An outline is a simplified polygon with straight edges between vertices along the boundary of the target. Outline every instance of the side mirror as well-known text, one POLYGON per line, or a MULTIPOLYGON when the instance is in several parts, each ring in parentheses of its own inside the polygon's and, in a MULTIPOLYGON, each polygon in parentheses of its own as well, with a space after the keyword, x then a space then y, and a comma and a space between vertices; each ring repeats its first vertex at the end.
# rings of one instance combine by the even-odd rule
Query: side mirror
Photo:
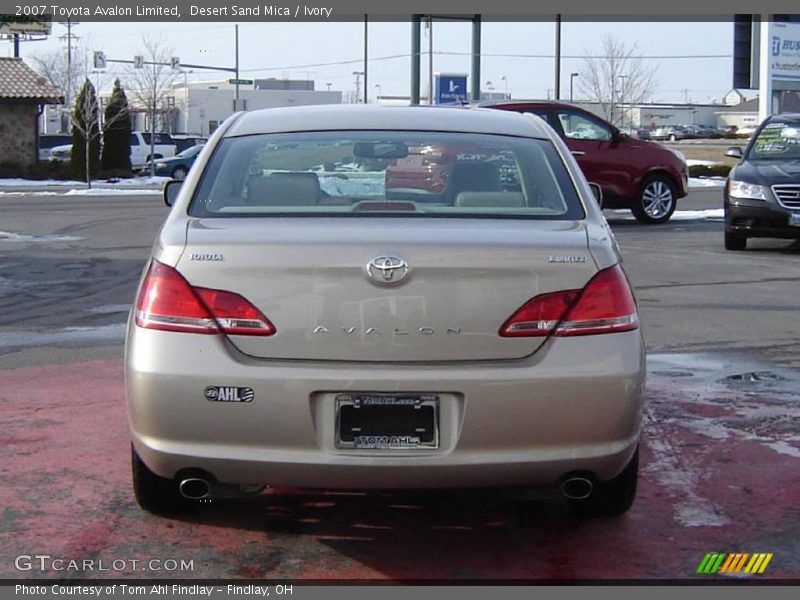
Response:
POLYGON ((603 192, 601 186, 595 183, 589 182, 589 186, 599 206, 602 208, 603 204, 603 192))
POLYGON ((738 146, 732 146, 727 149, 724 155, 735 158, 740 159, 743 157, 742 149, 738 146))
POLYGON ((166 206, 171 207, 176 199, 179 193, 184 181, 172 180, 166 183, 163 191, 164 199, 166 206))

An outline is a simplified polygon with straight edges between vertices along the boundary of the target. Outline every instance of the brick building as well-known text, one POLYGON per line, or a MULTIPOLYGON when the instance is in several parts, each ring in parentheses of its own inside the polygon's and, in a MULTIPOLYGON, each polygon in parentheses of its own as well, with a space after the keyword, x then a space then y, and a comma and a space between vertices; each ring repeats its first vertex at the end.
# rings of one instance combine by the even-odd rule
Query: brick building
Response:
POLYGON ((39 116, 43 104, 63 103, 63 99, 55 88, 18 58, 0 57, 0 163, 14 163, 23 166, 35 163, 38 159, 39 116))

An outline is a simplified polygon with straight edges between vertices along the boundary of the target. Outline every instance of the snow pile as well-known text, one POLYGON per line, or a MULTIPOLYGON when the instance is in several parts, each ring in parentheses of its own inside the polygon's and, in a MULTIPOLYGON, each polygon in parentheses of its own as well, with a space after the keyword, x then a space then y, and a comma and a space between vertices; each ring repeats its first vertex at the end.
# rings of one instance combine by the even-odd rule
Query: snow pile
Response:
POLYGON ((689 183, 688 187, 691 189, 696 188, 723 188, 725 184, 726 179, 721 177, 699 178, 691 177, 693 178, 689 178, 689 183))

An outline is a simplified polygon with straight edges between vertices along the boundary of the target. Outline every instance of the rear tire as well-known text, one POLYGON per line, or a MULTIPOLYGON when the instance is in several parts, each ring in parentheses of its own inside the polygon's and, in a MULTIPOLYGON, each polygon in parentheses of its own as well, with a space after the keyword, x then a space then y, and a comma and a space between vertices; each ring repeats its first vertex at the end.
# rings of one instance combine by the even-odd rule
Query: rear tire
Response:
POLYGON ((172 514, 185 511, 190 506, 190 501, 180 495, 175 481, 158 476, 148 468, 138 455, 133 447, 131 447, 133 488, 136 501, 142 509, 155 514, 172 514))
POLYGON ((740 234, 732 233, 726 230, 724 236, 724 242, 726 250, 733 251, 741 251, 746 249, 747 243, 747 236, 740 234))
POLYGON ((657 224, 666 223, 671 217, 675 210, 677 203, 675 186, 671 179, 665 175, 657 174, 646 177, 639 188, 638 194, 631 207, 631 211, 637 220, 645 224, 657 224))
POLYGON ((620 516, 629 510, 634 501, 637 489, 639 458, 639 447, 636 451, 628 464, 618 476, 610 480, 596 483, 593 493, 586 500, 568 501, 571 510, 580 514, 601 517, 609 517, 620 516))

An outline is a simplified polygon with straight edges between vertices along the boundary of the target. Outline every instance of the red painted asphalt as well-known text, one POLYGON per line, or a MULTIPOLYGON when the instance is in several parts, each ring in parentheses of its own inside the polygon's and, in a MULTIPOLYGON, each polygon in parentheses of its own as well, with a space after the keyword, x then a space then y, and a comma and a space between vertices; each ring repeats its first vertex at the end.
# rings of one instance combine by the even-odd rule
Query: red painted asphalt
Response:
POLYGON ((5 578, 62 577, 139 577, 395 579, 415 578, 572 579, 601 578, 724 579, 718 575, 694 575, 706 552, 771 552, 775 554, 763 578, 800 578, 800 451, 784 439, 796 439, 796 419, 780 419, 784 396, 709 388, 708 394, 686 393, 681 374, 651 374, 639 497, 630 513, 616 520, 567 517, 557 503, 541 504, 520 512, 513 501, 493 495, 456 493, 400 493, 342 494, 281 490, 250 499, 206 504, 178 520, 155 517, 140 511, 132 499, 129 472, 129 446, 123 396, 121 360, 0 370, 0 574, 5 578), (107 568, 114 560, 193 559, 192 571, 111 570, 107 571, 19 571, 13 566, 17 555, 47 554, 54 558, 102 561, 107 568))

